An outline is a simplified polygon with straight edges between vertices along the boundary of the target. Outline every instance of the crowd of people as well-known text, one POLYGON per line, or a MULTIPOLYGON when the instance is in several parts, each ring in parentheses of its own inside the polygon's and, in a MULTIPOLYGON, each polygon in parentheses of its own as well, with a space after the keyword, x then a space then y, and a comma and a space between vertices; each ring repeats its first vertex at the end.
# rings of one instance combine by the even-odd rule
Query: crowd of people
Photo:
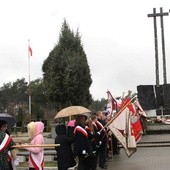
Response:
MULTIPOLYGON (((56 134, 55 143, 61 145, 58 147, 56 147, 57 161, 58 170, 66 170, 70 167, 74 167, 77 163, 78 159, 78 170, 96 170, 98 165, 101 169, 107 169, 107 161, 110 157, 111 150, 112 148, 112 154, 119 154, 119 149, 112 146, 117 146, 117 141, 111 133, 109 133, 105 127, 107 120, 102 111, 88 117, 84 115, 77 115, 74 126, 70 127, 64 124, 56 125, 56 134)), ((43 135, 44 125, 42 122, 38 121, 36 122, 31 122, 27 125, 28 133, 29 138, 30 136, 31 142, 29 145, 34 145, 33 147, 25 146, 28 144, 24 144, 24 148, 29 152, 29 157, 28 162, 29 170, 43 170, 44 166, 44 148, 37 145, 44 145, 44 139, 43 135)), ((15 143, 7 130, 7 122, 3 120, 0 120, 0 170, 16 170, 16 166, 20 163, 16 153, 15 147, 15 143)))
POLYGON ((70 167, 72 167, 76 165, 75 159, 79 158, 78 159, 78 170, 96 170, 98 166, 101 169, 107 169, 107 164, 108 160, 113 156, 111 155, 120 154, 117 140, 111 132, 107 130, 106 125, 109 117, 105 116, 105 114, 101 111, 99 111, 89 117, 82 115, 77 115, 75 122, 75 126, 69 127, 65 125, 61 124, 56 126, 56 133, 57 135, 55 139, 55 143, 60 145, 60 147, 56 147, 58 164, 58 170, 66 170, 70 167))
MULTIPOLYGON (((113 116, 109 111, 105 110, 106 111, 99 111, 88 116, 84 115, 76 115, 75 120, 71 120, 72 125, 66 124, 61 124, 57 125, 55 130, 57 135, 55 139, 55 144, 60 144, 60 146, 55 147, 57 156, 57 164, 58 170, 66 170, 71 167, 78 166, 78 170, 96 170, 98 166, 101 169, 107 169, 107 162, 112 156, 120 153, 118 145, 118 141, 111 131, 107 128, 107 124, 113 116)), ((35 122, 30 122, 27 126, 28 134, 31 140, 30 145, 35 145, 31 147, 27 146, 23 147, 30 152, 28 162, 29 170, 43 170, 44 166, 44 147, 40 145, 44 144, 43 130, 44 132, 44 125, 40 120, 35 122)), ((19 163, 16 152, 15 147, 15 143, 10 136, 7 127, 7 122, 3 120, 0 120, 0 170, 16 170, 16 167, 19 163)), ((145 122, 146 117, 142 113, 140 117, 143 131, 144 135, 146 130, 145 122)), ((144 111, 137 104, 136 108, 136 112, 144 111)))

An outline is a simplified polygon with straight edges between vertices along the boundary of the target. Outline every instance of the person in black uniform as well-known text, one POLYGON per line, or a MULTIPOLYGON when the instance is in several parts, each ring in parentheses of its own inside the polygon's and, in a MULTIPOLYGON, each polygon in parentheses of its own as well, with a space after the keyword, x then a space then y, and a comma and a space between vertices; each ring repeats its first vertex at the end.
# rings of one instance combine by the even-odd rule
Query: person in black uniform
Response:
POLYGON ((97 166, 98 154, 98 146, 99 146, 98 142, 98 138, 99 134, 98 136, 97 131, 95 131, 95 123, 94 123, 92 118, 91 118, 87 120, 86 125, 87 125, 86 128, 85 128, 88 134, 88 137, 90 141, 92 148, 92 155, 90 159, 90 167, 91 169, 89 170, 96 170, 97 166))
POLYGON ((78 155, 79 161, 78 166, 78 170, 90 170, 90 157, 92 154, 92 148, 89 140, 87 131, 85 129, 85 124, 87 117, 83 115, 78 115, 76 121, 76 126, 74 130, 74 153, 77 157, 78 155))
POLYGON ((106 160, 106 155, 107 139, 107 132, 104 127, 106 124, 106 122, 104 120, 104 116, 102 112, 103 111, 99 111, 96 113, 98 120, 97 119, 96 124, 98 128, 100 134, 99 138, 100 142, 99 144, 100 144, 98 152, 99 160, 99 167, 102 169, 107 169, 106 160))

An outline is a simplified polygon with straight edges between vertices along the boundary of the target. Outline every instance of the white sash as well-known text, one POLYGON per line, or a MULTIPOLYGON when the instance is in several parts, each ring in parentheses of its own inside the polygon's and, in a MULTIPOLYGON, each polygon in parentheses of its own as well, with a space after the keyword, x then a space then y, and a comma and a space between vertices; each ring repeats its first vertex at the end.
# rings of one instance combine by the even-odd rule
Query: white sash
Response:
POLYGON ((75 128, 74 132, 75 134, 77 130, 78 131, 80 132, 87 137, 88 137, 88 134, 86 130, 80 126, 79 125, 75 127, 77 128, 75 128))
POLYGON ((4 150, 4 147, 6 147, 7 142, 9 139, 10 138, 8 134, 5 134, 5 138, 4 139, 0 145, 0 152, 3 148, 4 150))
MULTIPOLYGON (((31 159, 33 166, 35 165, 40 169, 38 170, 42 170, 42 165, 44 158, 44 151, 40 151, 42 152, 38 154, 42 154, 41 155, 40 161, 38 158, 37 160, 36 154, 35 154, 31 152, 30 155, 30 157, 33 159, 31 159)), ((35 169, 36 169, 36 168, 35 167, 35 169)))

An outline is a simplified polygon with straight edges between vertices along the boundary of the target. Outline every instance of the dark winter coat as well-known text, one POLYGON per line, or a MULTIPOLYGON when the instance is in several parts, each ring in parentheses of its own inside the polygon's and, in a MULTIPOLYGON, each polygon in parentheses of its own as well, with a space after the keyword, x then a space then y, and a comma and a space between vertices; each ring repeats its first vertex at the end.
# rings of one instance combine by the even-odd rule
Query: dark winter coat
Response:
POLYGON ((92 132, 88 126, 85 127, 85 128, 88 134, 88 137, 91 145, 92 151, 92 152, 97 151, 98 147, 98 139, 97 141, 98 137, 98 134, 94 132, 95 133, 92 132))
POLYGON ((82 152, 85 150, 88 155, 92 155, 92 148, 89 140, 87 130, 86 132, 85 127, 79 125, 78 127, 77 125, 74 131, 74 154, 78 156, 82 155, 82 152))
POLYGON ((73 142, 73 138, 70 137, 66 135, 66 126, 64 125, 59 125, 57 126, 56 127, 56 133, 57 135, 55 139, 55 144, 60 144, 60 146, 55 148, 57 152, 58 168, 58 170, 66 170, 70 167, 72 167, 76 165, 76 163, 74 159, 74 156, 72 150, 71 145, 73 142))
POLYGON ((97 120, 96 124, 100 132, 101 129, 104 129, 99 133, 101 133, 99 137, 99 139, 102 143, 106 143, 107 141, 107 133, 104 127, 106 123, 102 120, 98 119, 98 122, 97 120))

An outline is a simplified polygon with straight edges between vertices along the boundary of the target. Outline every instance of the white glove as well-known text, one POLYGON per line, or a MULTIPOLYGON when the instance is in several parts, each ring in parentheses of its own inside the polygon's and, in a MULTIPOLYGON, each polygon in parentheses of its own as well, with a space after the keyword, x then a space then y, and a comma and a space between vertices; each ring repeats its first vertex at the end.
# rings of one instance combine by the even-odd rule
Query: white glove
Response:
POLYGON ((103 142, 99 141, 99 145, 103 144, 101 143, 103 142))
POLYGON ((15 166, 18 166, 20 161, 20 159, 19 158, 15 158, 14 161, 13 161, 15 166))
POLYGON ((82 153, 83 154, 85 155, 86 154, 86 150, 83 150, 82 153))
POLYGON ((101 134, 98 130, 97 134, 100 135, 101 134))
POLYGON ((93 151, 93 154, 96 154, 96 151, 93 151))

